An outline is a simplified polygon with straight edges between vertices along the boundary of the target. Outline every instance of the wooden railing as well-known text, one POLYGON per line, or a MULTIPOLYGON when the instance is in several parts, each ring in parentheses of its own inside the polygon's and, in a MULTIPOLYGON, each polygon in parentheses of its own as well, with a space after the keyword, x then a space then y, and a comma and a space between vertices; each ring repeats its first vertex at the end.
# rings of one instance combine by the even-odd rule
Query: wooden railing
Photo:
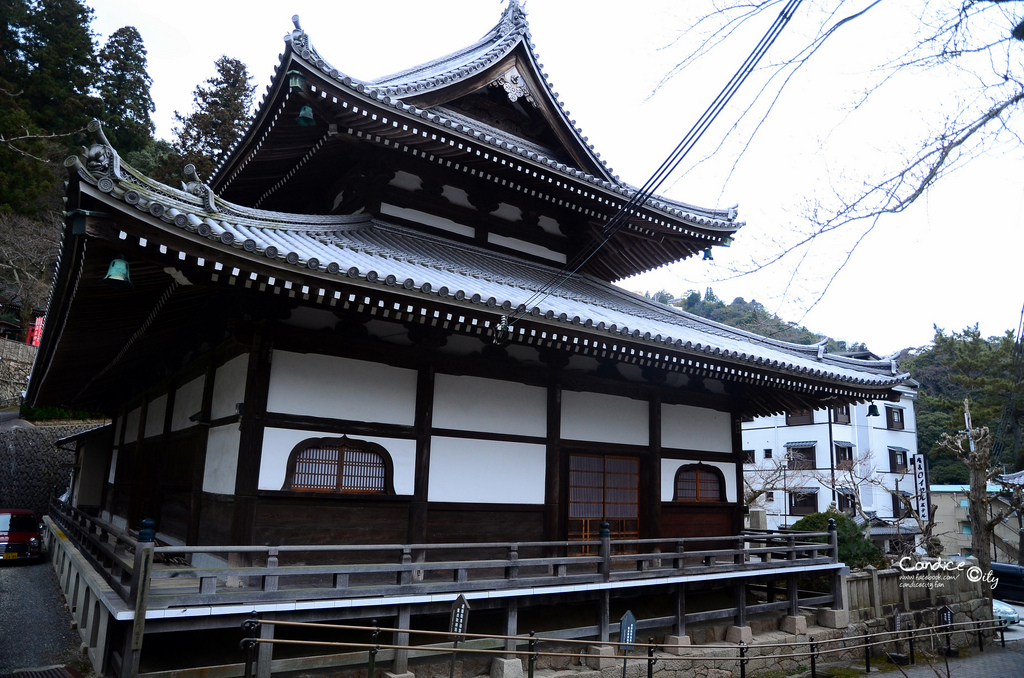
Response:
POLYGON ((357 545, 207 546, 170 546, 138 541, 138 536, 55 501, 49 515, 127 605, 134 606, 142 590, 149 608, 303 600, 317 600, 485 590, 503 590, 645 579, 656 580, 679 575, 709 576, 741 571, 754 575, 797 565, 826 566, 839 563, 835 533, 757 532, 718 537, 612 540, 607 536, 592 541, 357 545), (584 545, 595 555, 574 555, 584 545), (145 581, 140 581, 135 572, 149 572, 145 581))

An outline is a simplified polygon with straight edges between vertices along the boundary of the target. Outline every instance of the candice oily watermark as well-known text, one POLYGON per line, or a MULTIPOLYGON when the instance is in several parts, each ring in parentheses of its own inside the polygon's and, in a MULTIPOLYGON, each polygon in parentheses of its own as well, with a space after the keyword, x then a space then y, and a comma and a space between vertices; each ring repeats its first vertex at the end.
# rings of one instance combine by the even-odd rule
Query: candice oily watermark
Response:
POLYGON ((903 573, 909 573, 900 576, 900 585, 910 587, 927 587, 964 576, 972 583, 983 582, 989 584, 992 590, 998 585, 998 579, 991 571, 985 572, 978 565, 969 564, 965 561, 940 560, 934 561, 915 561, 908 556, 905 556, 898 561, 897 566, 903 573))

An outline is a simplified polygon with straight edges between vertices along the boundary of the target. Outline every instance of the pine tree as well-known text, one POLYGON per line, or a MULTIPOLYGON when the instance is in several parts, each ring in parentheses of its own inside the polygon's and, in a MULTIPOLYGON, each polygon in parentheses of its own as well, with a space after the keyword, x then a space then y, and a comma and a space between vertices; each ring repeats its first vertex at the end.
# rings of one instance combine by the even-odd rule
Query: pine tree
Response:
POLYGON ((174 143, 175 150, 180 154, 182 162, 194 164, 200 177, 207 179, 220 161, 231 148, 247 127, 254 97, 254 89, 245 63, 222 55, 215 63, 217 74, 194 89, 194 111, 187 116, 175 111, 175 118, 182 126, 175 130, 177 137, 174 143))
POLYGON ((147 71, 147 52, 137 28, 126 26, 117 30, 111 35, 98 55, 99 73, 96 85, 103 102, 103 120, 107 137, 122 156, 130 152, 142 150, 154 135, 155 127, 150 114, 155 108, 150 92, 152 80, 147 71))
POLYGON ((91 9, 77 0, 36 0, 29 8, 25 40, 26 62, 31 74, 24 82, 26 102, 23 106, 40 128, 50 134, 67 133, 84 128, 90 119, 99 114, 99 102, 89 94, 95 78, 95 64, 93 35, 90 29, 93 13, 91 9))

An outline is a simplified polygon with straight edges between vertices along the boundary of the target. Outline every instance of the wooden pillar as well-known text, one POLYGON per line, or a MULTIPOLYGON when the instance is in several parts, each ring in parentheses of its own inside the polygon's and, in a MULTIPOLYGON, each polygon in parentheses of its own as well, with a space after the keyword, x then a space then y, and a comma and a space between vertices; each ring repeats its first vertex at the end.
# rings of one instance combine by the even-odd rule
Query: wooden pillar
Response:
MULTIPOLYGON (((394 627, 403 630, 393 633, 393 644, 399 646, 408 646, 410 638, 409 630, 411 621, 411 608, 409 604, 398 606, 398 613, 394 627)), ((408 672, 408 665, 409 653, 408 649, 396 649, 394 655, 392 673, 396 675, 400 675, 408 672)))
POLYGON ((675 604, 675 618, 673 626, 673 635, 682 636, 686 634, 685 626, 686 602, 685 604, 686 592, 686 586, 683 582, 677 585, 673 595, 675 604))
MULTIPOLYGON (((239 415, 239 450, 236 470, 232 519, 229 543, 235 545, 248 545, 253 543, 256 515, 258 482, 264 432, 263 418, 266 410, 270 383, 271 360, 273 352, 273 341, 264 327, 257 327, 249 350, 244 397, 239 415)), ((246 557, 236 564, 248 564, 246 557)))
POLYGON ((743 627, 747 626, 746 600, 746 583, 742 581, 734 582, 734 603, 736 610, 736 614, 734 618, 734 625, 738 627, 743 627))
POLYGON ((420 367, 417 376, 416 406, 414 427, 416 439, 416 452, 414 490, 413 500, 409 505, 407 536, 407 543, 423 543, 427 542, 429 476, 431 443, 432 418, 435 382, 435 374, 433 366, 428 364, 420 367))
POLYGON ((798 600, 797 578, 791 575, 787 579, 787 599, 789 603, 789 615, 794 617, 799 615, 798 600))
POLYGON ((544 539, 548 541, 558 541, 565 538, 564 527, 561 523, 564 513, 561 494, 562 481, 561 477, 562 465, 560 449, 561 399, 562 393, 560 384, 553 379, 547 390, 547 412, 545 482, 544 539))
MULTIPOLYGON (((506 617, 504 631, 504 635, 509 636, 514 636, 518 634, 518 598, 508 598, 506 605, 506 617)), ((516 640, 507 639, 505 642, 505 650, 512 652, 516 649, 516 640)), ((508 659, 514 659, 515 655, 510 654, 505 656, 508 659)))
MULTIPOLYGON (((256 678, 271 678, 271 664, 273 656, 273 643, 259 643, 258 648, 256 674, 256 678)), ((274 626, 271 624, 260 624, 259 629, 259 638, 265 640, 272 640, 274 636, 274 626)), ((272 613, 267 613, 262 615, 262 619, 269 620, 273 620, 276 616, 272 613)))
POLYGON ((598 617, 599 637, 601 642, 608 642, 610 638, 610 592, 604 589, 601 593, 598 603, 598 617))
MULTIPOLYGON (((186 543, 192 545, 199 543, 199 530, 202 508, 203 482, 205 475, 206 452, 209 433, 209 425, 198 426, 198 430, 192 477, 192 488, 189 512, 186 543)), ((199 413, 197 421, 208 424, 212 407, 214 382, 216 371, 216 360, 211 357, 205 373, 202 399, 199 413)))
POLYGON ((744 498, 744 457, 742 439, 742 417, 736 412, 730 413, 732 437, 732 448, 735 465, 735 477, 737 497, 735 499, 737 508, 734 514, 732 534, 740 534, 744 528, 744 511, 745 507, 744 498))
POLYGON ((659 394, 653 394, 649 403, 649 447, 647 481, 647 533, 650 538, 659 538, 661 534, 661 468, 662 446, 662 403, 659 394))

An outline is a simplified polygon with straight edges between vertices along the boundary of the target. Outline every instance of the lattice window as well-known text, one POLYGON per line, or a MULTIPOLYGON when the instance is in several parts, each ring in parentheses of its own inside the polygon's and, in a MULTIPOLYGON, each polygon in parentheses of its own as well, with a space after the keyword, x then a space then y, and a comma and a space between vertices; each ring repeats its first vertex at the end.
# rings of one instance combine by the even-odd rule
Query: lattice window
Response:
POLYGON ((724 477, 720 469, 716 467, 700 464, 681 466, 675 477, 675 501, 724 501, 724 477))
POLYGON ((313 439, 304 441, 295 447, 290 455, 285 485, 283 489, 296 491, 394 494, 391 457, 384 448, 379 445, 363 441, 353 441, 343 437, 332 439, 313 439))
MULTIPOLYGON (((608 522, 612 539, 635 539, 639 537, 639 459, 631 457, 605 456, 573 454, 569 460, 570 470, 569 477, 568 538, 572 541, 589 541, 599 538, 601 522, 608 522)), ((586 546, 569 550, 575 556, 597 550, 586 546)), ((620 547, 615 552, 626 552, 620 547)))

